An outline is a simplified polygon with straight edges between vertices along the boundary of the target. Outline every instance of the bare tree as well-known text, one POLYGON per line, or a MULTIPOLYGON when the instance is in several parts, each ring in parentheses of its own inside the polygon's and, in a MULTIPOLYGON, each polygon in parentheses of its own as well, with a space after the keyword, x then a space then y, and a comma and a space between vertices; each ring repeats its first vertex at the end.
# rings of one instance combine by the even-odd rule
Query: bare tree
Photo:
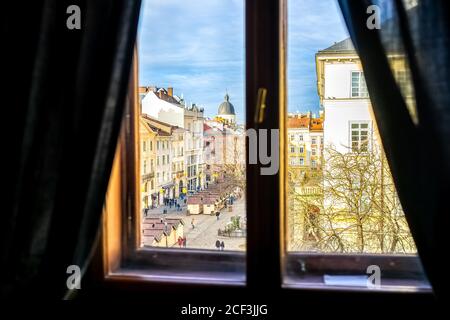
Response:
POLYGON ((245 154, 245 136, 236 134, 228 137, 225 151, 227 155, 227 157, 223 164, 220 168, 224 174, 225 177, 232 190, 238 188, 242 191, 245 190, 246 184, 246 177, 245 154))
POLYGON ((416 251, 415 246, 407 225, 384 154, 379 150, 374 148, 370 150, 346 152, 339 152, 332 145, 324 149, 324 167, 319 171, 305 170, 299 176, 290 169, 289 191, 290 195, 290 222, 294 224, 291 239, 295 244, 291 249, 306 250, 315 250, 329 252, 412 253, 416 251))

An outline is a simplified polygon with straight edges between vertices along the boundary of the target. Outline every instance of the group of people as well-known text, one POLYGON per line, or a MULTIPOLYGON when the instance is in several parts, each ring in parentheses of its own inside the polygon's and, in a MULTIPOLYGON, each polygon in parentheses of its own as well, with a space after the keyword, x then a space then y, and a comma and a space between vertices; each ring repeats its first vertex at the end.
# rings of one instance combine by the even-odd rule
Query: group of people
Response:
MULTIPOLYGON (((176 199, 164 198, 163 201, 164 205, 169 207, 171 209, 173 207, 175 207, 177 211, 181 211, 181 205, 176 199)), ((186 200, 183 201, 186 203, 186 200)))
POLYGON ((186 248, 186 239, 185 235, 184 237, 179 236, 177 242, 180 248, 182 247, 186 248))
MULTIPOLYGON (((171 209, 173 206, 176 210, 177 211, 182 211, 182 204, 183 202, 186 203, 186 200, 184 199, 178 199, 180 200, 174 199, 164 198, 163 201, 163 205, 170 208, 168 209, 171 209)), ((150 207, 143 208, 143 211, 144 217, 147 217, 150 210, 158 207, 154 205, 153 205, 150 207)), ((162 214, 167 214, 168 211, 167 208, 163 208, 162 214)))
POLYGON ((215 247, 216 245, 216 247, 219 251, 223 251, 225 247, 224 241, 216 240, 215 247))

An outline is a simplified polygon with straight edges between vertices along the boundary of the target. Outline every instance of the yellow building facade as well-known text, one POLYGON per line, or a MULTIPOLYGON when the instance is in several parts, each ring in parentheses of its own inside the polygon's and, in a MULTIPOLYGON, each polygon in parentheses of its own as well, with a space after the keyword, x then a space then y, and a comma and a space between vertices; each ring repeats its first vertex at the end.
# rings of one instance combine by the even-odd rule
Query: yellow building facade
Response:
POLYGON ((154 207, 156 198, 155 196, 157 193, 155 177, 156 161, 156 143, 157 131, 144 119, 140 117, 140 158, 141 198, 142 200, 141 205, 143 209, 154 207))

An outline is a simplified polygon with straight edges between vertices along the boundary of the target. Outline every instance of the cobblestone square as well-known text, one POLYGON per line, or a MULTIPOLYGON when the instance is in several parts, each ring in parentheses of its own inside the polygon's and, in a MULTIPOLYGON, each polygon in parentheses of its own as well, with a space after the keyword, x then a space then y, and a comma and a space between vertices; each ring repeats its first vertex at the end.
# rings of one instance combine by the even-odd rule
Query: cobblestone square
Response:
POLYGON ((217 240, 224 242, 225 250, 241 251, 245 250, 246 241, 244 237, 240 238, 236 238, 224 236, 218 236, 218 229, 224 229, 226 224, 230 222, 232 216, 240 216, 242 222, 246 222, 246 216, 245 197, 242 197, 234 202, 231 213, 227 208, 223 208, 218 219, 215 216, 202 214, 196 215, 187 215, 186 211, 186 207, 183 203, 181 211, 177 211, 174 207, 162 206, 148 211, 147 217, 169 218, 181 218, 184 223, 184 234, 186 237, 186 248, 198 249, 219 250, 214 246, 217 240), (191 224, 194 219, 194 229, 191 224), (167 213, 162 212, 166 209, 167 213))

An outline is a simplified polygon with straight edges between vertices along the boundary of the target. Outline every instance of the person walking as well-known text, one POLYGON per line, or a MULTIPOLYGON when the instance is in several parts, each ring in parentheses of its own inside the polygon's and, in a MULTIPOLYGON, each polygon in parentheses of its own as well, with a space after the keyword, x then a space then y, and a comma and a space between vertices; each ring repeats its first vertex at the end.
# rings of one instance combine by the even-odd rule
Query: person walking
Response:
POLYGON ((185 235, 183 238, 183 247, 186 248, 186 242, 187 240, 185 235))
POLYGON ((221 249, 221 244, 219 240, 216 240, 215 245, 218 251, 219 250, 221 249))
POLYGON ((184 243, 184 239, 180 236, 179 236, 177 241, 180 248, 182 247, 184 243))
POLYGON ((195 222, 194 218, 192 218, 191 223, 192 229, 196 228, 195 227, 195 222))
POLYGON ((220 211, 216 211, 216 216, 218 222, 220 215, 220 211))
POLYGON ((224 251, 224 247, 225 247, 224 241, 223 240, 220 244, 221 251, 224 251))

